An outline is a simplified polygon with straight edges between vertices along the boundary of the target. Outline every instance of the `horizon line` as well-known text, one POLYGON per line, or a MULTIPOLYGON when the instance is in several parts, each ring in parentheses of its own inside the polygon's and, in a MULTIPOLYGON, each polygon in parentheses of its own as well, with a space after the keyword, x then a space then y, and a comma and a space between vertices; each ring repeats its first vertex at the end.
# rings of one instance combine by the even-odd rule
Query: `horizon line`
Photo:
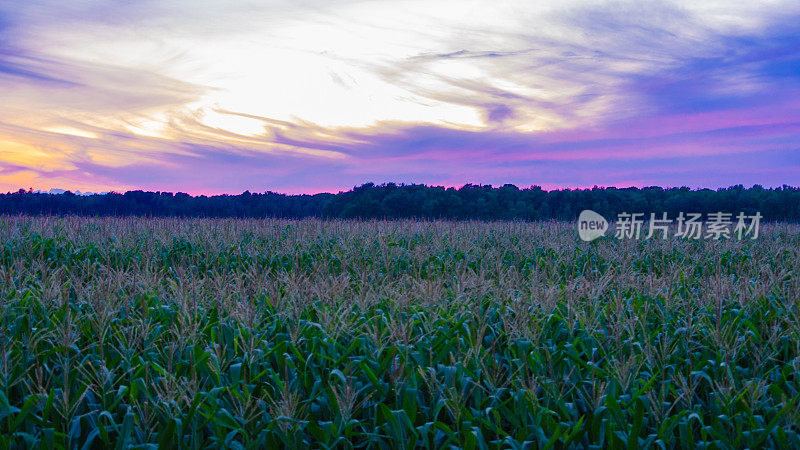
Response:
POLYGON ((184 191, 151 190, 145 187, 120 190, 111 189, 99 192, 57 188, 44 189, 20 188, 15 191, 6 191, 5 195, 21 193, 32 194, 61 195, 69 192, 75 195, 84 196, 115 194, 124 194, 130 192, 137 192, 167 194, 185 194, 191 197, 208 197, 237 196, 249 193, 254 195, 273 194, 292 196, 311 196, 327 194, 334 195, 351 192, 369 185, 376 187, 385 187, 393 185, 399 187, 422 186, 428 188, 439 188, 460 190, 468 186, 479 187, 489 187, 493 189, 512 186, 520 190, 532 190, 537 188, 545 192, 601 190, 616 189, 620 190, 629 189, 635 189, 642 190, 656 188, 664 190, 685 189, 692 191, 702 191, 706 190, 715 191, 728 190, 739 187, 746 190, 759 187, 765 190, 789 189, 800 189, 800 185, 779 184, 767 185, 756 183, 745 185, 741 183, 724 186, 712 187, 708 186, 664 185, 605 185, 579 186, 548 186, 533 184, 525 186, 519 186, 512 183, 497 184, 485 183, 466 183, 458 185, 394 182, 376 183, 372 182, 366 182, 347 189, 341 189, 335 192, 331 190, 300 192, 281 192, 272 190, 254 191, 249 189, 236 193, 232 192, 184 191))

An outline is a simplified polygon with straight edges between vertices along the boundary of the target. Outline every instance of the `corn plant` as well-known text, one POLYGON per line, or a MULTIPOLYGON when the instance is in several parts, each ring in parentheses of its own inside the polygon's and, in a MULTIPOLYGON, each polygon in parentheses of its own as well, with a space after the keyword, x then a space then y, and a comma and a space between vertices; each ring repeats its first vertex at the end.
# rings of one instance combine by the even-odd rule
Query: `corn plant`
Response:
POLYGON ((523 448, 725 448, 800 447, 800 226, 765 224, 758 240, 578 240, 572 224, 553 222, 499 222, 84 218, 7 216, 0 218, 0 443, 2 448, 523 448))

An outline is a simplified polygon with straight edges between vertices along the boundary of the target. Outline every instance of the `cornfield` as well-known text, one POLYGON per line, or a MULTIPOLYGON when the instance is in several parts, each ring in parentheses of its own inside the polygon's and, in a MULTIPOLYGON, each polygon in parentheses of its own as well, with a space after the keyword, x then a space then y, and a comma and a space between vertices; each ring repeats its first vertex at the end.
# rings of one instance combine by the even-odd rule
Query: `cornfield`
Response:
POLYGON ((614 239, 580 242, 572 223, 176 219, 8 217, 0 218, 0 447, 7 448, 710 448, 800 447, 800 226, 768 223, 757 240, 614 239))

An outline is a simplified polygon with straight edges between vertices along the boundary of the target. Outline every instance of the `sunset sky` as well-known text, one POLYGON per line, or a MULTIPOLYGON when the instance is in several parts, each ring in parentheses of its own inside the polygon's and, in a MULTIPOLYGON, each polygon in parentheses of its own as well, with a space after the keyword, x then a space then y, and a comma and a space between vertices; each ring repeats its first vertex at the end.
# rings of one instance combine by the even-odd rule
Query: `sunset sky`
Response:
POLYGON ((58 188, 87 191, 142 189, 203 194, 275 191, 291 193, 335 192, 368 182, 421 183, 450 186, 512 183, 521 187, 662 186, 719 187, 737 184, 800 185, 800 1, 785 1, 394 1, 86 1, 3 0, 0 4, 0 191, 58 188))

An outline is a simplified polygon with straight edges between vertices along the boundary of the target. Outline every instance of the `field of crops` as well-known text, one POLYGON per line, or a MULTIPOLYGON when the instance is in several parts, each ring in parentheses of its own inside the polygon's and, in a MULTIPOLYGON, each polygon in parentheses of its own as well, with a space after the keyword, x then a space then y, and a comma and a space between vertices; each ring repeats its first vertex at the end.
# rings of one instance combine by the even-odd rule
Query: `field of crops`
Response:
POLYGON ((721 448, 800 447, 800 226, 764 225, 755 241, 633 240, 602 239, 588 244, 579 240, 571 223, 383 222, 245 220, 38 218, 0 217, 0 448, 209 447, 248 448, 423 448, 716 447, 721 448))

